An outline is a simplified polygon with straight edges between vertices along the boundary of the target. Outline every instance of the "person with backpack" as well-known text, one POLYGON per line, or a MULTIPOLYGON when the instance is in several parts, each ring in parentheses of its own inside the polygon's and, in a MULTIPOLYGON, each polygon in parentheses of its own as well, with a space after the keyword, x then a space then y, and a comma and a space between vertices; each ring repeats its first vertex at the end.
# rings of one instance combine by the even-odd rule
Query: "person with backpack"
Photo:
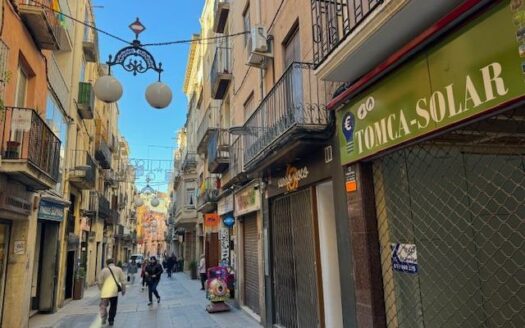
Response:
POLYGON ((100 296, 101 300, 99 306, 99 310, 103 326, 108 320, 109 326, 113 326, 117 310, 119 292, 125 295, 126 289, 125 280, 126 282, 126 277, 122 269, 116 266, 113 259, 107 259, 105 268, 101 270, 97 283, 100 290, 100 296), (109 306, 109 318, 107 309, 109 306))

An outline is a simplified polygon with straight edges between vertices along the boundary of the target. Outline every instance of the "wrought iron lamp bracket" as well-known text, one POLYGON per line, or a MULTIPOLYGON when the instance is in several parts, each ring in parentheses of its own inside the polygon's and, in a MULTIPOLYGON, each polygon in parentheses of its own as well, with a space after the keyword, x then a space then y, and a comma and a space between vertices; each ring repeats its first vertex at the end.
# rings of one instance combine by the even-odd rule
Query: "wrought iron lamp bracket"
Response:
POLYGON ((136 76, 139 73, 144 73, 151 69, 158 73, 158 81, 161 82, 161 74, 163 71, 161 62, 157 64, 153 56, 150 52, 143 48, 139 40, 135 39, 130 46, 120 49, 115 56, 109 55, 109 60, 106 62, 109 67, 109 74, 111 74, 111 67, 115 65, 121 65, 126 71, 131 72, 136 76))

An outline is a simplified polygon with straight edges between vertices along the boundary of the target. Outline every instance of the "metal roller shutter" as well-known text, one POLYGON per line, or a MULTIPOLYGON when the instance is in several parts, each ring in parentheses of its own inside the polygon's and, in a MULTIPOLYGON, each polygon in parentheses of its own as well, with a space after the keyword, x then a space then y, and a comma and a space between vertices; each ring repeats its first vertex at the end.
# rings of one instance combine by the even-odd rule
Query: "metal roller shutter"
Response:
POLYGON ((245 283, 244 287, 245 305, 258 314, 260 313, 259 306, 259 288, 258 241, 257 218, 256 212, 245 217, 243 225, 244 255, 244 279, 245 283))

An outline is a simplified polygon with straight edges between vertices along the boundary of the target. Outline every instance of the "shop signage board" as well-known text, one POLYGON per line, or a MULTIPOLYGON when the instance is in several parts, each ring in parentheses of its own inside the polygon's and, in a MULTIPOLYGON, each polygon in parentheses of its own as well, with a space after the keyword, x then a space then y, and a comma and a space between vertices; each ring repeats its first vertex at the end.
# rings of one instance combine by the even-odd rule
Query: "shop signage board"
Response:
POLYGON ((256 211, 260 209, 261 199, 259 190, 254 188, 253 184, 235 194, 234 199, 235 197, 235 213, 234 211, 236 217, 240 216, 256 211))
POLYGON ((341 161, 343 166, 374 155, 380 152, 454 125, 487 112, 501 105, 519 98, 525 95, 525 11, 521 9, 510 10, 510 1, 503 1, 488 12, 473 20, 438 44, 396 70, 387 77, 364 92, 343 109, 337 112, 337 126, 338 136, 341 146, 341 161))
POLYGON ((392 243, 391 246, 392 251, 391 258, 392 264, 392 268, 394 271, 412 274, 416 274, 418 272, 417 253, 416 245, 412 244, 392 243))
POLYGON ((209 213, 204 215, 204 225, 211 228, 216 227, 218 226, 220 222, 220 218, 218 214, 216 213, 209 213))
POLYGON ((296 191, 299 187, 300 181, 304 180, 304 179, 308 178, 309 174, 308 168, 305 166, 301 168, 296 167, 288 164, 285 176, 278 179, 278 188, 286 188, 287 191, 296 191))
POLYGON ((39 208, 38 217, 39 220, 44 220, 60 222, 64 221, 64 206, 59 204, 53 203, 41 199, 39 208))
POLYGON ((19 194, 12 195, 13 192, 9 193, 11 194, 0 192, 0 209, 9 211, 18 214, 22 215, 26 215, 26 216, 31 214, 31 210, 32 204, 26 199, 17 195, 19 194))
POLYGON ((217 211, 219 215, 223 215, 233 211, 234 206, 233 195, 234 194, 232 194, 222 198, 218 201, 217 207, 217 211))

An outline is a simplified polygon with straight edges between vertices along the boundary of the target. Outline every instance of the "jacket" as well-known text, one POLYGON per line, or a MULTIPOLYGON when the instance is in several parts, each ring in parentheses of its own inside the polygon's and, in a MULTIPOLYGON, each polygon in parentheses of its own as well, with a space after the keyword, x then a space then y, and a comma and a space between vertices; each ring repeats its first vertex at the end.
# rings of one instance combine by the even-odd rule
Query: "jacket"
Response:
POLYGON ((147 266, 145 270, 146 276, 150 281, 160 281, 161 275, 163 273, 163 269, 161 265, 158 262, 154 264, 151 263, 147 266))
POLYGON ((122 269, 118 267, 113 264, 110 264, 109 267, 112 271, 115 278, 114 280, 108 267, 104 268, 101 272, 98 278, 97 284, 101 292, 100 298, 109 298, 118 296, 118 288, 115 282, 116 279, 121 286, 123 294, 125 293, 126 287, 125 283, 126 281, 126 277, 122 269))

